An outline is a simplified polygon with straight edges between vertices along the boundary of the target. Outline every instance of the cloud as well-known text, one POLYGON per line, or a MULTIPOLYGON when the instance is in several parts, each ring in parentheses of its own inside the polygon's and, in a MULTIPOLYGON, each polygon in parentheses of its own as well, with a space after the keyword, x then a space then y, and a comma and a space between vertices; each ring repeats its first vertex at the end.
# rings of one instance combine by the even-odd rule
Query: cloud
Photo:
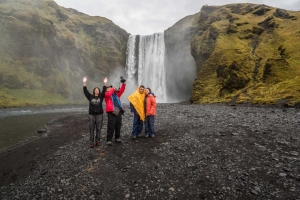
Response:
POLYGON ((170 27, 178 21, 186 16, 194 14, 200 11, 201 7, 206 4, 209 5, 223 5, 233 3, 245 3, 264 4, 270 6, 291 10, 300 10, 300 1, 298 0, 238 0, 201 0, 203 1, 195 0, 175 0, 177 1, 169 0, 154 0, 150 1, 132 0, 112 0, 108 1, 104 0, 54 0, 60 5, 68 8, 72 8, 92 16, 98 16, 105 17, 113 21, 117 25, 125 30, 129 33, 135 35, 139 34, 142 35, 149 35, 158 32, 162 32, 170 27))

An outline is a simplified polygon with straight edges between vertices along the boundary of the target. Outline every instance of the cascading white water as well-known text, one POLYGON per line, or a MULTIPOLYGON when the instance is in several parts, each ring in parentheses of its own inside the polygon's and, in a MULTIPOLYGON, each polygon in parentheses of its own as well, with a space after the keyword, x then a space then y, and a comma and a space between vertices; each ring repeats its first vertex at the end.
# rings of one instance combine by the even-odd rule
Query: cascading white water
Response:
POLYGON ((132 85, 135 86, 136 86, 137 83, 135 79, 135 76, 137 72, 136 63, 137 62, 135 54, 135 48, 136 36, 132 35, 130 35, 128 40, 127 49, 127 53, 126 51, 127 56, 126 63, 125 72, 126 70, 127 79, 132 81, 132 85))
POLYGON ((132 81, 133 86, 143 85, 150 88, 157 98, 157 102, 166 102, 166 84, 165 71, 164 60, 165 52, 164 33, 156 33, 152 35, 143 36, 139 36, 138 53, 136 53, 137 48, 135 48, 138 35, 137 37, 132 35, 129 37, 127 49, 127 54, 126 71, 127 79, 132 81))

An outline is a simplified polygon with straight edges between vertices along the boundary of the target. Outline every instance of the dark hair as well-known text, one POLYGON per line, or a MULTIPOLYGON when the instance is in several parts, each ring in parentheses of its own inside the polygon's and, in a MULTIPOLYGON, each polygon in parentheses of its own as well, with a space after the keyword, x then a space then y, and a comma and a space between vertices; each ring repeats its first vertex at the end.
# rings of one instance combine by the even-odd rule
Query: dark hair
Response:
POLYGON ((149 88, 145 88, 148 89, 151 94, 151 89, 149 88))
POLYGON ((96 87, 93 89, 93 96, 95 96, 95 90, 98 89, 99 91, 99 97, 101 95, 101 91, 100 88, 96 87))
POLYGON ((140 88, 145 88, 145 86, 144 85, 140 85, 140 88))

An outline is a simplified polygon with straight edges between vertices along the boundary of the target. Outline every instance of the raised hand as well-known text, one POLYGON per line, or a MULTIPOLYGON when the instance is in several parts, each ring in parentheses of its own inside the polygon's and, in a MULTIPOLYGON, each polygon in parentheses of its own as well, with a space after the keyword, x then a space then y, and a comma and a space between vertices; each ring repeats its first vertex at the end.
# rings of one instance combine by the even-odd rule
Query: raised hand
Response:
POLYGON ((86 86, 86 82, 87 80, 86 75, 83 79, 83 86, 86 86))
POLYGON ((106 76, 103 80, 104 83, 107 83, 108 82, 108 78, 106 76))
POLYGON ((107 82, 108 82, 108 78, 106 76, 103 80, 104 84, 105 87, 107 82))

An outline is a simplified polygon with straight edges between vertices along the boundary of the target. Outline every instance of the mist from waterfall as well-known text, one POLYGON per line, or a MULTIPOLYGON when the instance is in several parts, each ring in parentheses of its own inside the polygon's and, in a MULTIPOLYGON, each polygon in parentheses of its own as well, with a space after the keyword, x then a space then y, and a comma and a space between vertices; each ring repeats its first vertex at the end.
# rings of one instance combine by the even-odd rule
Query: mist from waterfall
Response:
POLYGON ((165 49, 164 37, 164 33, 156 33, 152 35, 143 36, 135 35, 130 35, 128 40, 127 49, 126 72, 127 80, 127 91, 129 88, 135 88, 132 92, 136 90, 139 85, 143 85, 150 88, 157 98, 157 102, 167 102, 166 95, 166 81, 164 61, 165 49))

